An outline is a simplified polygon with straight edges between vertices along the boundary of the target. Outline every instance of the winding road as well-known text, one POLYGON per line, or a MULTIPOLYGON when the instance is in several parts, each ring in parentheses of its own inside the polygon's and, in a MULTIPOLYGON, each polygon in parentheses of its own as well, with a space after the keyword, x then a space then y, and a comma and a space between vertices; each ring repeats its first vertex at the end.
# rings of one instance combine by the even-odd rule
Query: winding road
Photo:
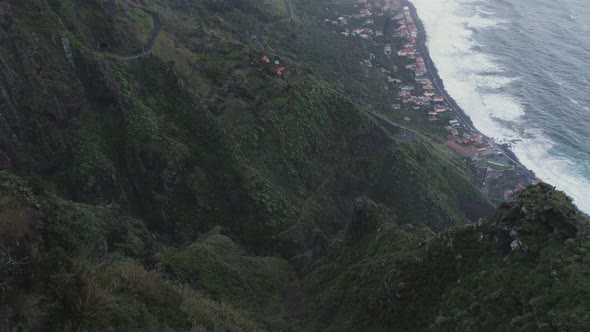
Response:
POLYGON ((364 111, 371 116, 383 129, 395 139, 401 142, 408 143, 416 140, 415 134, 411 131, 386 119, 379 115, 370 111, 366 110, 364 111))
POLYGON ((142 50, 134 53, 128 54, 121 54, 113 52, 103 51, 98 50, 97 53, 104 54, 117 59, 122 60, 128 61, 143 57, 150 55, 153 49, 156 40, 158 36, 161 31, 163 26, 161 22, 157 13, 153 12, 151 15, 153 22, 154 29, 147 43, 142 50))

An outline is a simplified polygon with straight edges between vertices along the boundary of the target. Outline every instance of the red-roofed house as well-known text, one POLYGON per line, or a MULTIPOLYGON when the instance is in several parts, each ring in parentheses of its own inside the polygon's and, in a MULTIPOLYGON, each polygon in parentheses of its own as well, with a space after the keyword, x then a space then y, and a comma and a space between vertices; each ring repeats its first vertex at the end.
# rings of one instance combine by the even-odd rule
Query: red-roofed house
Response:
POLYGON ((473 151, 475 150, 471 148, 466 148, 460 145, 453 141, 449 140, 444 144, 448 147, 454 150, 465 157, 474 158, 477 156, 477 150, 473 151))
POLYGON ((471 140, 478 144, 482 144, 483 143, 482 139, 482 135, 478 133, 474 133, 472 134, 471 135, 471 140))
POLYGON ((403 49, 399 51, 398 52, 398 56, 402 56, 415 55, 416 52, 414 50, 410 49, 403 49))
POLYGON ((434 111, 438 112, 442 112, 446 111, 446 107, 442 105, 435 105, 434 107, 434 111))

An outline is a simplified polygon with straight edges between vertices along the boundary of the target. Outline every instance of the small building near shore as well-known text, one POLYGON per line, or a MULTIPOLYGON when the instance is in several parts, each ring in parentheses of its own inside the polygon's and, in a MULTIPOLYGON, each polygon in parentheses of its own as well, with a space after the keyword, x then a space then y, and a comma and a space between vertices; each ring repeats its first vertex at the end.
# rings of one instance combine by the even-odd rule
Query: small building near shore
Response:
POLYGON ((443 112, 447 111, 446 110, 446 107, 441 105, 434 105, 434 111, 438 113, 443 112))
POLYGON ((449 140, 444 144, 448 147, 452 149, 466 158, 475 159, 477 158, 477 151, 475 150, 471 147, 464 147, 451 140, 449 140))

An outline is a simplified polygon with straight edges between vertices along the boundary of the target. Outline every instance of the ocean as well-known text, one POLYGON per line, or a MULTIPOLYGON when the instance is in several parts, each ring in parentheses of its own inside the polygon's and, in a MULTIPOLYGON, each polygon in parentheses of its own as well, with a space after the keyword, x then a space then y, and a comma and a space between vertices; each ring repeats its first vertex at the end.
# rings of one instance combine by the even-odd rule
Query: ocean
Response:
POLYGON ((566 192, 583 212, 590 213, 590 4, 587 0, 410 0, 417 10, 427 34, 427 46, 447 91, 471 119, 476 129, 500 143, 508 143, 521 162, 541 179, 566 192))

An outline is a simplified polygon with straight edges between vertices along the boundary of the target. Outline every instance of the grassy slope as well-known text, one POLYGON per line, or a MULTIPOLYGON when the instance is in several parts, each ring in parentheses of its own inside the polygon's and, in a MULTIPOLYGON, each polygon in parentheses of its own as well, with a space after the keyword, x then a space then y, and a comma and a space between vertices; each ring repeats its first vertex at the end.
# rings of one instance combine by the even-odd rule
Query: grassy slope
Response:
MULTIPOLYGON (((460 160, 421 136, 411 145, 392 141, 358 107, 355 86, 370 92, 361 79, 350 85, 343 83, 359 74, 334 78, 317 68, 333 63, 330 57, 306 57, 322 50, 300 47, 297 52, 283 36, 293 36, 298 31, 313 31, 310 17, 298 16, 289 20, 282 1, 270 1, 266 4, 210 0, 202 3, 148 1, 148 7, 156 9, 165 25, 151 56, 127 63, 93 51, 96 44, 107 40, 117 53, 131 50, 134 42, 122 42, 129 33, 141 42, 148 27, 140 20, 133 28, 122 28, 121 23, 134 24, 128 17, 110 16, 95 1, 29 1, 15 6, 0 4, 1 76, 0 166, 9 173, 2 173, 2 213, 16 214, 10 227, 21 227, 23 211, 34 211, 31 221, 40 227, 20 232, 1 243, 31 261, 19 272, 23 283, 12 284, 2 316, 22 327, 46 326, 91 329, 115 328, 241 330, 303 328, 293 321, 311 308, 298 294, 300 281, 293 272, 305 273, 311 290, 324 282, 315 271, 337 274, 352 261, 382 253, 401 263, 416 254, 416 240, 433 236, 424 224, 438 231, 467 222, 460 208, 465 203, 486 206, 460 160), (324 237, 338 249, 353 210, 353 200, 363 194, 397 215, 397 223, 416 226, 388 226, 387 238, 343 245, 356 253, 342 264, 334 250, 335 263, 310 260, 324 237), (278 56, 290 66, 285 78, 276 78, 273 67, 258 62, 261 55, 278 56), (264 49, 250 38, 252 34, 260 35, 264 49), (19 246, 24 235, 28 240, 26 250, 19 246)), ((341 299, 373 293, 362 286, 348 287, 350 281, 364 280, 346 272, 323 300, 327 311, 341 317, 368 318, 359 306, 338 307, 333 295, 341 299)), ((357 268, 378 272, 365 280, 380 283, 383 262, 371 259, 357 268)), ((147 12, 140 5, 125 2, 130 15, 147 12)), ((11 280, 13 271, 3 271, 3 280, 11 280)), ((368 305, 380 311, 376 296, 368 305)), ((332 327, 346 327, 346 320, 338 321, 332 327)))
POLYGON ((533 186, 519 196, 517 201, 504 205, 479 227, 458 228, 436 236, 422 229, 396 226, 387 210, 370 201, 366 208, 357 208, 357 218, 353 219, 352 227, 359 228, 358 223, 365 226, 361 236, 332 247, 324 257, 319 257, 306 268, 305 284, 312 303, 317 305, 310 308, 309 315, 317 320, 322 330, 389 330, 393 327, 401 331, 426 330, 449 331, 457 329, 469 331, 486 330, 521 330, 525 331, 584 330, 590 326, 590 317, 588 313, 590 258, 590 245, 589 224, 564 194, 547 185, 533 186), (518 240, 518 247, 510 247, 518 240))
MULTIPOLYGON (((3 257, 0 268, 3 301, 0 311, 6 328, 14 328, 61 330, 65 329, 98 330, 130 330, 139 328, 149 331, 184 330, 201 327, 212 330, 254 330, 262 327, 228 304, 216 302, 206 295, 207 291, 198 291, 190 286, 166 280, 155 268, 148 272, 140 262, 151 266, 158 265, 154 252, 160 248, 142 222, 124 216, 112 208, 91 206, 65 201, 51 194, 43 193, 35 182, 27 183, 5 172, 0 172, 0 218, 2 229, 0 253, 3 257), (5 260, 8 254, 13 261, 5 260)), ((258 278, 265 279, 265 272, 259 272, 258 278)), ((224 259, 231 259, 229 254, 224 259)))
MULTIPOLYGON (((128 63, 119 63, 94 53, 88 43, 89 27, 73 22, 71 26, 58 24, 59 20, 45 20, 51 28, 20 19, 35 6, 43 7, 42 2, 31 1, 21 7, 6 7, 13 21, 3 33, 20 45, 7 45, 5 63, 23 75, 4 85, 12 97, 7 107, 29 110, 7 124, 32 126, 14 133, 21 151, 6 151, 19 173, 38 175, 67 197, 86 202, 116 202, 147 221, 151 229, 190 241, 216 224, 230 225, 254 246, 259 246, 297 222, 304 203, 311 195, 318 193, 319 184, 336 191, 329 194, 335 200, 351 199, 362 193, 372 193, 374 200, 384 200, 408 223, 425 223, 438 229, 464 222, 455 191, 446 190, 447 181, 466 195, 476 192, 460 171, 454 171, 456 161, 438 163, 440 152, 426 141, 413 148, 387 144, 383 133, 350 101, 325 82, 299 72, 294 63, 290 78, 283 80, 268 75, 271 68, 260 67, 257 62, 260 52, 251 50, 239 27, 240 17, 255 14, 234 10, 225 17, 201 14, 207 7, 171 7, 161 12, 206 17, 197 33, 181 33, 190 24, 175 16, 169 29, 177 32, 176 43, 182 55, 191 50, 195 58, 180 66, 177 54, 163 55, 170 63, 151 57, 128 63), (73 48, 74 69, 64 56, 62 44, 51 42, 65 36, 73 48), (51 59, 55 65, 37 68, 41 80, 31 80, 37 64, 29 62, 39 57, 51 59), (428 177, 428 173, 442 174, 436 182, 414 186, 416 179, 428 177), (396 182, 408 194, 396 196, 395 190, 383 187, 396 182), (331 186, 352 181, 347 188, 331 186), (34 96, 23 97, 23 91, 33 91, 34 96), (367 163, 378 170, 365 170, 367 163)), ((66 5, 75 6, 71 1, 54 8, 45 8, 53 16, 64 15, 66 5)), ((106 16, 100 27, 106 29, 109 19, 96 4, 94 16, 106 16)), ((92 3, 82 5, 85 11, 93 10, 92 3)), ((15 140, 15 136, 8 133, 3 141, 15 140)), ((348 213, 345 208, 334 220, 348 213)), ((335 212, 342 208, 327 206, 335 212)))

